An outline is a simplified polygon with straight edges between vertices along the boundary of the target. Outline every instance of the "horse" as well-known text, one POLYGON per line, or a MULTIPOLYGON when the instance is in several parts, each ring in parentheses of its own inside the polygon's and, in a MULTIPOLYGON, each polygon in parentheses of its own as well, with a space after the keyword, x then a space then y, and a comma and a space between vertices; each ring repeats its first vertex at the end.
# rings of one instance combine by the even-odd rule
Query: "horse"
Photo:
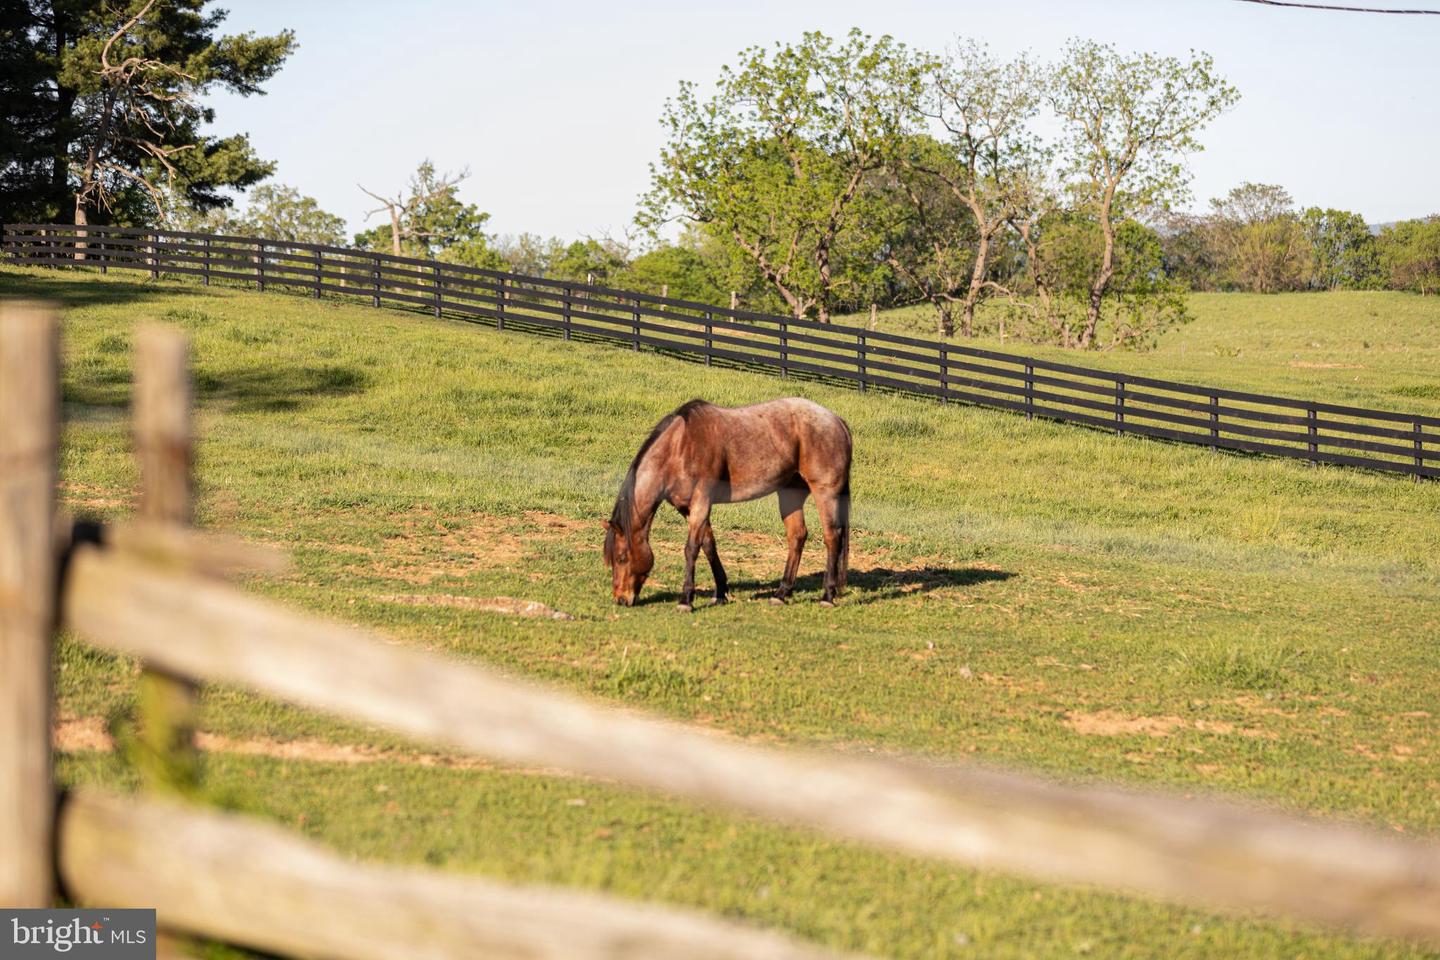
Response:
POLYGON ((606 526, 604 557, 611 571, 615 603, 632 606, 655 562, 649 541, 651 523, 662 502, 669 502, 688 522, 685 550, 685 577, 677 607, 685 613, 693 610, 696 558, 704 550, 715 581, 715 604, 728 601, 728 580, 717 551, 710 521, 712 505, 750 500, 777 493, 789 551, 775 602, 786 602, 791 596, 808 533, 803 508, 807 496, 813 496, 820 516, 827 555, 821 605, 832 606, 845 589, 848 565, 852 439, 849 427, 838 415, 812 401, 793 397, 728 409, 697 399, 689 401, 658 422, 633 458, 606 526))

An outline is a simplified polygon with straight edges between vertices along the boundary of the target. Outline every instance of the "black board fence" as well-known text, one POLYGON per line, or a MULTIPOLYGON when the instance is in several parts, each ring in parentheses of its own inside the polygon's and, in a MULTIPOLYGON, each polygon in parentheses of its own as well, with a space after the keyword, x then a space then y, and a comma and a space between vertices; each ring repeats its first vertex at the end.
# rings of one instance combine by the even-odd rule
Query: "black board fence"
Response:
POLYGON ((1407 474, 1415 478, 1440 478, 1440 417, 1362 408, 1162 380, 848 326, 821 323, 576 282, 548 279, 381 253, 306 243, 153 229, 42 224, 10 224, 0 234, 0 251, 16 264, 126 269, 253 284, 259 288, 345 296, 492 323, 499 329, 548 330, 566 339, 601 339, 674 354, 854 384, 860 391, 872 386, 1136 435, 1239 451, 1407 474))

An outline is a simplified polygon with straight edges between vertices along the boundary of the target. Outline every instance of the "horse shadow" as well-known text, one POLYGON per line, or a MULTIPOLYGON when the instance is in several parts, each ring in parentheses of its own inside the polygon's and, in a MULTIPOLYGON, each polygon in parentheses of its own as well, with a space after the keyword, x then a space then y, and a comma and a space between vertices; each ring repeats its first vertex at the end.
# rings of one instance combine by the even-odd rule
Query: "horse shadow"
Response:
MULTIPOLYGON (((976 567, 925 566, 918 568, 893 569, 886 567, 875 567, 865 570, 851 569, 848 574, 847 591, 841 602, 862 605, 949 588, 967 587, 992 582, 1005 581, 1016 576, 1014 572, 976 567)), ((778 596, 778 577, 772 580, 748 578, 732 579, 729 583, 730 595, 745 594, 757 599, 772 599, 778 596)), ((815 572, 797 577, 791 602, 804 602, 803 593, 819 593, 823 586, 823 573, 815 572)), ((667 590, 654 593, 640 603, 678 602, 679 591, 667 590)), ((697 599, 711 595, 711 590, 697 586, 697 599)))

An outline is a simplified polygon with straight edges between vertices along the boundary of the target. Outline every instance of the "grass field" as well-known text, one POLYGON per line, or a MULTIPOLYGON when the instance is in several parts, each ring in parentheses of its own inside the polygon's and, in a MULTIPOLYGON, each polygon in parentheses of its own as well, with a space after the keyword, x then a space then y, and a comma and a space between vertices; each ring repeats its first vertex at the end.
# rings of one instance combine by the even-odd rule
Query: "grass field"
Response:
MULTIPOLYGON (((1079 360, 1073 351, 1039 347, 1010 339, 1002 343, 993 331, 999 314, 980 315, 990 334, 975 339, 977 345, 1103 368, 1215 386, 1432 415, 1440 413, 1440 298, 1385 291, 1269 294, 1203 293, 1190 296, 1190 310, 1195 319, 1161 338, 1154 351, 1091 353, 1079 360)), ((914 306, 879 313, 878 328, 915 336, 934 337, 934 310, 928 306, 914 306)), ((849 324, 868 324, 868 314, 842 318, 849 324)))
MULTIPOLYGON (((991 412, 853 392, 336 302, 89 275, 0 269, 0 294, 55 298, 66 306, 64 497, 74 511, 109 517, 129 512, 136 480, 126 437, 130 334, 138 321, 170 322, 193 337, 200 410, 200 522, 287 547, 298 561, 294 575, 247 588, 438 651, 758 740, 966 757, 1068 777, 1222 792, 1406 831, 1440 833, 1440 485, 1142 441, 991 412), (658 566, 641 606, 614 608, 599 551, 600 527, 633 450, 657 418, 693 395, 732 405, 801 392, 849 419, 857 441, 852 591, 834 611, 817 607, 821 550, 808 552, 796 604, 762 603, 783 563, 783 539, 773 500, 717 509, 716 533, 740 603, 675 612, 683 526, 672 512, 657 522, 658 566), (538 600, 575 619, 535 619, 474 609, 476 597, 538 600)), ((1404 945, 1352 940, 891 857, 594 783, 499 769, 413 762, 415 746, 230 690, 206 691, 204 725, 219 745, 206 767, 208 793, 359 855, 589 887, 720 910, 834 945, 892 956, 1401 957, 1430 955, 1404 945), (345 744, 383 752, 366 763, 336 763, 345 744)), ((1322 328, 1336 358, 1362 336, 1375 405, 1434 408, 1432 305, 1369 323, 1340 295, 1266 302, 1289 330, 1322 328)), ((1238 327, 1249 306, 1206 303, 1225 333, 1186 328, 1192 349, 1113 358, 1259 390, 1363 397, 1337 380, 1303 391, 1282 345, 1266 355, 1238 327)), ((74 729, 128 709, 135 666, 68 641, 59 649, 59 707, 74 729)), ((60 768, 69 781, 131 782, 124 762, 80 737, 60 768)))

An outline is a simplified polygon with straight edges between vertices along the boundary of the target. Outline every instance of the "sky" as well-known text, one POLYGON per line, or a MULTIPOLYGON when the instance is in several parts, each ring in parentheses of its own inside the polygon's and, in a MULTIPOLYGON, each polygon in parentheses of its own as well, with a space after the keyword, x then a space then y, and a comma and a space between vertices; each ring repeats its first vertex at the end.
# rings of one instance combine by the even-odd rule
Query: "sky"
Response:
MULTIPOLYGON (((431 158, 441 170, 471 169, 459 196, 491 214, 490 233, 581 237, 625 234, 661 144, 661 108, 683 79, 708 85, 744 46, 796 40, 808 29, 839 35, 853 27, 937 52, 960 36, 984 40, 998 55, 1027 51, 1053 58, 1071 36, 1097 39, 1125 49, 1183 56, 1193 49, 1208 51, 1243 99, 1202 134, 1205 151, 1189 158, 1194 209, 1244 181, 1280 184, 1300 203, 1360 211, 1372 224, 1440 212, 1440 17, 1387 16, 1274 8, 1233 0, 841 0, 724 0, 720 2, 526 2, 331 0, 230 0, 224 32, 295 30, 299 48, 261 97, 212 96, 219 133, 247 132, 261 157, 278 162, 273 182, 294 186, 359 230, 379 222, 357 183, 384 195, 399 192, 421 159, 431 158)), ((1414 6, 1401 0, 1373 0, 1368 6, 1414 6)))

